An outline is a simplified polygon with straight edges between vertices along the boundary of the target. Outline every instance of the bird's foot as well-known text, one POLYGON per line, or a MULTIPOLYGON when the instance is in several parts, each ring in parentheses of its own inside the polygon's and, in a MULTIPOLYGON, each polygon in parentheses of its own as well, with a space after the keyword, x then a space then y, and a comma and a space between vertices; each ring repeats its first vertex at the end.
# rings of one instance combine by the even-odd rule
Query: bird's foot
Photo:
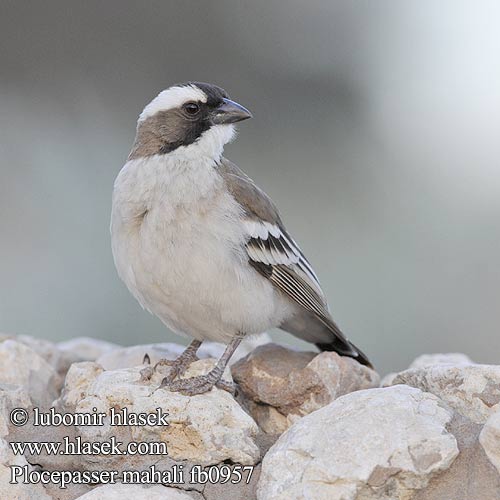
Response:
POLYGON ((158 371, 160 367, 166 366, 170 367, 169 374, 164 378, 171 382, 176 378, 184 373, 192 362, 198 359, 196 355, 186 356, 179 356, 176 360, 163 359, 159 360, 154 366, 150 366, 149 356, 146 355, 143 362, 144 366, 140 372, 142 382, 151 380, 152 376, 158 371))
POLYGON ((195 361, 199 359, 195 354, 191 354, 186 356, 181 355, 177 359, 173 360, 161 359, 154 367, 154 371, 155 373, 160 366, 169 366, 170 368, 169 372, 165 378, 163 379, 162 384, 168 385, 172 383, 175 379, 183 375, 187 370, 191 364, 195 361))
POLYGON ((226 381, 218 377, 213 376, 211 372, 206 375, 177 380, 172 382, 167 381, 167 377, 163 379, 160 388, 166 387, 173 392, 179 392, 185 395, 190 396, 202 394, 211 390, 215 386, 228 392, 234 395, 235 393, 235 387, 234 383, 226 381))

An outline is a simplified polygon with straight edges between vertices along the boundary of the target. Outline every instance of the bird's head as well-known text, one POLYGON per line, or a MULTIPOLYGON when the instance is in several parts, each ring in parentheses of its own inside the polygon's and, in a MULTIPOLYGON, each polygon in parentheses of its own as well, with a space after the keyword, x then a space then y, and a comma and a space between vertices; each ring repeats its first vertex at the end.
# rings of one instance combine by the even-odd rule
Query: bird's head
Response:
POLYGON ((145 107, 138 119, 136 139, 128 159, 134 159, 156 155, 172 155, 189 158, 206 157, 218 159, 222 153, 223 148, 235 135, 235 123, 252 117, 251 113, 241 105, 231 100, 225 90, 215 85, 197 82, 188 83, 175 85, 163 91, 145 107))

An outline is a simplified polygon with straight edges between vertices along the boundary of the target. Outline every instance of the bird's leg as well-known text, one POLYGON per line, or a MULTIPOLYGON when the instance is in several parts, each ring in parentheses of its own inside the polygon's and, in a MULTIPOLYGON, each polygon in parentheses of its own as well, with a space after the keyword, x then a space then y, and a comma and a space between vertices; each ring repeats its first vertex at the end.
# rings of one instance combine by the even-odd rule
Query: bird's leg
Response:
POLYGON ((176 378, 181 375, 187 370, 191 363, 198 359, 196 353, 202 343, 201 341, 194 339, 184 351, 174 360, 162 359, 156 363, 153 370, 156 372, 157 368, 161 366, 171 366, 170 370, 167 376, 162 380, 162 385, 171 383, 176 378))
POLYGON ((179 379, 171 383, 162 381, 161 387, 168 385, 169 390, 181 393, 190 396, 207 392, 215 386, 234 394, 234 385, 221 379, 227 363, 242 340, 242 336, 238 336, 231 341, 226 348, 223 354, 216 364, 214 368, 206 375, 183 379, 179 379))

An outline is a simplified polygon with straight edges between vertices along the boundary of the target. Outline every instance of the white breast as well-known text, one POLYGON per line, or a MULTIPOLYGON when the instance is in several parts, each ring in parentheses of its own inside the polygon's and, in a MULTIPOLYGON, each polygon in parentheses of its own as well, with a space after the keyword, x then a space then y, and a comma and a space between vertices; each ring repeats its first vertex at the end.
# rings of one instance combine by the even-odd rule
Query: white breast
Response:
POLYGON ((227 191, 211 160, 188 162, 165 156, 154 156, 147 159, 133 160, 125 165, 115 183, 112 218, 112 249, 118 273, 141 305, 156 315, 175 332, 187 334, 195 338, 228 341, 237 333, 257 333, 279 324, 290 312, 290 305, 274 289, 270 283, 255 272, 249 265, 244 246, 246 235, 241 219, 241 208, 227 191))

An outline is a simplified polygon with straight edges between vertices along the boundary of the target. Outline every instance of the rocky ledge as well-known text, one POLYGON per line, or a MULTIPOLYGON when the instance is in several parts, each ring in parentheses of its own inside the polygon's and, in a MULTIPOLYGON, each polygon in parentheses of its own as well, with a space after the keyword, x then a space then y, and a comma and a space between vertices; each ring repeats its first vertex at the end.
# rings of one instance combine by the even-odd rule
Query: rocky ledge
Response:
MULTIPOLYGON (((25 336, 4 335, 0 337, 0 498, 12 500, 174 499, 261 500, 287 499, 342 500, 437 500, 500 499, 500 366, 476 364, 463 354, 422 355, 403 372, 390 374, 380 381, 377 373, 335 353, 297 352, 271 343, 266 335, 243 342, 224 377, 237 383, 236 396, 217 388, 205 394, 189 397, 158 387, 169 368, 150 369, 160 358, 173 359, 183 350, 178 344, 152 344, 127 348, 85 337, 58 344, 25 336), (27 446, 23 443, 52 443, 59 448, 27 446)), ((208 372, 224 347, 210 342, 200 350, 200 360, 192 364, 185 377, 208 372)))

